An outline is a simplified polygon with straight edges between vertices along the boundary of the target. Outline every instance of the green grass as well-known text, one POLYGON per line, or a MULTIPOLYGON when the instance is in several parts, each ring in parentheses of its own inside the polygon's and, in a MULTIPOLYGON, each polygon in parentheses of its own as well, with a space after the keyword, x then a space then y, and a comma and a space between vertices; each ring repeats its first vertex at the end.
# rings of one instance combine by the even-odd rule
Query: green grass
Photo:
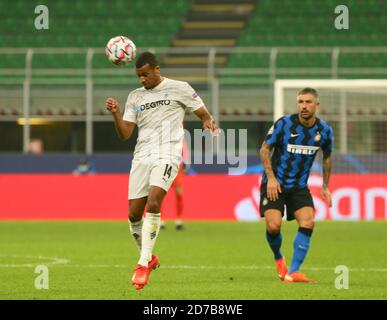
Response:
MULTIPOLYGON (((265 240, 265 227, 263 223, 210 222, 192 222, 186 224, 186 231, 176 232, 172 224, 168 224, 166 230, 162 230, 157 241, 155 252, 160 256, 161 267, 151 274, 150 282, 144 290, 137 292, 130 284, 131 275, 138 258, 138 251, 129 235, 127 223, 123 222, 0 222, 0 299, 191 299, 212 299, 216 300, 239 299, 387 299, 387 222, 318 222, 313 235, 311 248, 302 269, 310 277, 317 280, 318 284, 287 284, 279 281, 276 274, 272 254, 265 240), (49 265, 49 290, 37 290, 33 285, 38 274, 34 273, 35 266, 42 264, 49 265), (349 267, 349 289, 337 290, 334 285, 337 275, 334 271, 336 265, 345 265, 349 267)), ((295 223, 283 222, 283 251, 289 263, 291 259, 293 238, 297 228, 295 223)))

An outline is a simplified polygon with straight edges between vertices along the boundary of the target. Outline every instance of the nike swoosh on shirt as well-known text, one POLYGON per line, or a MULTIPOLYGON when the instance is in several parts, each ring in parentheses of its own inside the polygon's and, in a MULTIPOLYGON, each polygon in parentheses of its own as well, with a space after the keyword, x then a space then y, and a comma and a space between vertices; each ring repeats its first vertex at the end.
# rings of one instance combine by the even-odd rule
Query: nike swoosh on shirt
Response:
POLYGON ((290 137, 294 137, 299 136, 299 134, 291 134, 290 137))

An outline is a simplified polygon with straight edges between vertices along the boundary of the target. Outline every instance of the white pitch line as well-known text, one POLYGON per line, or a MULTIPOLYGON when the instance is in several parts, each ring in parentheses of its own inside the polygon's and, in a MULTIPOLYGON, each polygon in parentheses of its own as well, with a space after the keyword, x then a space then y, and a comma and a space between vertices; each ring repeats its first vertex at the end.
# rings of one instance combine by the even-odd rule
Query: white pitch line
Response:
MULTIPOLYGON (((33 268, 39 265, 64 267, 77 268, 108 268, 131 269, 131 265, 119 264, 70 264, 70 260, 63 258, 52 257, 36 256, 12 255, 4 254, 0 254, 0 257, 4 258, 44 260, 35 263, 17 264, 0 264, 0 268, 33 268), (53 260, 51 261, 43 261, 45 260, 53 260)), ((210 270, 268 270, 275 269, 275 266, 244 265, 240 266, 230 265, 232 266, 222 265, 215 266, 203 265, 168 265, 162 264, 162 269, 177 269, 210 270)), ((387 268, 349 268, 349 271, 358 272, 387 272, 387 268)), ((334 271, 335 267, 304 267, 303 270, 318 271, 334 271)))
MULTIPOLYGON (((196 266, 190 265, 168 265, 162 264, 160 268, 167 269, 189 269, 198 270, 196 269, 205 270, 268 270, 275 269, 275 266, 221 266, 206 266, 200 265, 196 266)), ((72 264, 60 265, 64 267, 77 268, 110 268, 129 269, 132 267, 128 265, 110 265, 106 264, 96 265, 92 264, 86 265, 72 264)), ((349 268, 349 271, 360 272, 387 272, 387 268, 349 268)), ((336 267, 306 267, 302 270, 319 271, 334 271, 336 267)))
POLYGON ((36 263, 14 264, 0 264, 0 268, 34 268, 38 265, 54 266, 55 265, 64 265, 69 264, 70 260, 62 258, 53 257, 35 256, 22 255, 10 254, 0 254, 0 258, 8 258, 19 259, 40 260, 44 260, 42 261, 37 261, 36 263), (47 260, 53 260, 51 261, 45 261, 47 260))

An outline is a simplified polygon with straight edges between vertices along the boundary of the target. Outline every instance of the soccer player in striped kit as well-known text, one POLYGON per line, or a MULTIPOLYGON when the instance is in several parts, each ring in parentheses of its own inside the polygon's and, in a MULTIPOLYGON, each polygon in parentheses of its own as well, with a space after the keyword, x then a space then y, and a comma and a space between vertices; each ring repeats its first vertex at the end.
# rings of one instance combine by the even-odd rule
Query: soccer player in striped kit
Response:
POLYGON ((310 242, 314 226, 314 209, 313 200, 307 185, 308 178, 312 167, 313 162, 319 149, 323 151, 323 183, 321 195, 331 207, 331 196, 328 186, 332 165, 331 156, 333 145, 333 132, 331 127, 323 120, 316 117, 316 112, 320 105, 317 91, 312 88, 305 88, 298 92, 297 98, 298 114, 287 115, 277 120, 269 131, 260 151, 260 156, 264 169, 261 186, 260 211, 266 222, 266 238, 274 255, 278 273, 281 280, 287 282, 306 282, 311 283, 315 282, 299 271, 310 247, 310 242), (280 249, 282 243, 281 226, 285 205, 287 220, 296 220, 299 226, 293 245, 294 251, 289 270, 280 249))

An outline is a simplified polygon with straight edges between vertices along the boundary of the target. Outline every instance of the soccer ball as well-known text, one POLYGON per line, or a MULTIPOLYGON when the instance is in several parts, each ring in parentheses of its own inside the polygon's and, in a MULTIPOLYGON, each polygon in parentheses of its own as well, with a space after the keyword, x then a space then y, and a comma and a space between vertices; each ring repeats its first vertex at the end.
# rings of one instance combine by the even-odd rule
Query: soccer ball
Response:
POLYGON ((128 38, 124 36, 117 36, 110 39, 107 44, 105 51, 106 55, 111 62, 116 65, 127 65, 135 58, 136 54, 136 46, 133 41, 128 38))

